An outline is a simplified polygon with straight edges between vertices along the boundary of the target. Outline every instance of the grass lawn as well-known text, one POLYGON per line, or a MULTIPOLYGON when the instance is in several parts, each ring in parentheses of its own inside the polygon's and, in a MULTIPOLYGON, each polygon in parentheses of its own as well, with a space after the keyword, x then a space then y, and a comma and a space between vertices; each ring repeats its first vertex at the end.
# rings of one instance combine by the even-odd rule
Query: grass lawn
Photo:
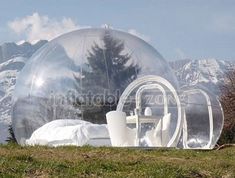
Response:
POLYGON ((136 177, 190 177, 235 177, 235 147, 227 148, 217 151, 180 150, 174 149, 155 149, 151 150, 124 148, 110 148, 104 147, 96 148, 87 146, 83 147, 61 147, 57 148, 41 147, 23 147, 12 144, 0 145, 0 177, 136 177))

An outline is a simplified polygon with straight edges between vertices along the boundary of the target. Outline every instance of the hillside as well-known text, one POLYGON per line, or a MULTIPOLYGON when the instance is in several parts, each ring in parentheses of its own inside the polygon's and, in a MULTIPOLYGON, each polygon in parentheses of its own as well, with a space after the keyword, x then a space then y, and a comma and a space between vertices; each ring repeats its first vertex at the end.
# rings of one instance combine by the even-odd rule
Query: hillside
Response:
POLYGON ((15 145, 7 145, 3 146, 0 146, 0 174, 4 177, 162 177, 198 177, 235 177, 235 148, 228 148, 217 151, 178 150, 174 149, 155 149, 151 150, 124 148, 107 148, 103 147, 99 148, 89 147, 61 147, 57 148, 39 147, 22 147, 15 145))
POLYGON ((186 85, 184 84, 191 85, 200 85, 208 89, 217 95, 221 95, 220 94, 219 86, 223 84, 227 72, 232 70, 235 69, 235 63, 232 61, 220 60, 211 58, 211 59, 189 60, 182 60, 171 62, 170 63, 171 66, 175 72, 178 80, 179 81, 181 86, 186 85))

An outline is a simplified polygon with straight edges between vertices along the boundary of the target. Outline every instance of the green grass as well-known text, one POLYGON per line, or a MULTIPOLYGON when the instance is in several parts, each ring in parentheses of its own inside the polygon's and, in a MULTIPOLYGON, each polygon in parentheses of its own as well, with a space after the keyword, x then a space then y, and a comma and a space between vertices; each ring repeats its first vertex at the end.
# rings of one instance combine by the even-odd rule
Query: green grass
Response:
POLYGON ((0 177, 136 177, 190 177, 235 177, 235 148, 228 148, 217 151, 180 150, 174 149, 155 149, 151 150, 123 148, 112 148, 104 147, 96 148, 87 146, 83 147, 61 147, 57 148, 41 147, 23 147, 12 144, 0 145, 0 177))

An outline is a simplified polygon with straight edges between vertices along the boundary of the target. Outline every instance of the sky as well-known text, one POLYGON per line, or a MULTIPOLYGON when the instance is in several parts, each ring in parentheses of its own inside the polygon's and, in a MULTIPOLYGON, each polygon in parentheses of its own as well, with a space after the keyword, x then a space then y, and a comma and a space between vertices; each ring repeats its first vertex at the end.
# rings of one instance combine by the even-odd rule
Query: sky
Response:
POLYGON ((38 1, 22 0, 0 0, 0 44, 7 42, 18 42, 27 41, 34 43, 40 39, 45 39, 50 40, 61 34, 77 29, 95 27, 103 27, 105 23, 113 28, 125 31, 135 35, 143 39, 155 47, 162 56, 167 60, 175 60, 188 58, 193 59, 213 58, 227 60, 235 60, 235 0, 138 0, 42 0, 38 1))

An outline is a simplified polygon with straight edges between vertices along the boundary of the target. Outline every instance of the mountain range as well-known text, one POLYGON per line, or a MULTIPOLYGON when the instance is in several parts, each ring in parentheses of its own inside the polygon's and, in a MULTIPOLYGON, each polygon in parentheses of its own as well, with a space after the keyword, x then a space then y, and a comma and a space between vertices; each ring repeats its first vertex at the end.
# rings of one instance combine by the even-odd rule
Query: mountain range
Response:
MULTIPOLYGON (((6 43, 0 46, 0 143, 4 143, 8 135, 8 129, 11 122, 11 101, 12 95, 16 81, 17 76, 27 61, 32 55, 32 54, 42 46, 48 42, 46 41, 40 41, 35 44, 31 44, 27 42, 19 45, 15 43, 6 43)), ((183 60, 170 61, 169 63, 176 75, 179 82, 181 86, 186 84, 189 85, 194 85, 198 84, 202 85, 212 91, 219 96, 219 86, 224 83, 224 80, 227 72, 235 68, 235 62, 228 61, 224 60, 212 59, 201 59, 197 60, 185 59, 183 60)))
POLYGON ((170 65, 174 71, 178 80, 180 84, 180 86, 189 85, 193 86, 195 85, 199 85, 209 90, 213 93, 217 95, 220 95, 220 86, 224 84, 225 77, 228 72, 235 69, 235 62, 210 58, 211 59, 190 60, 189 59, 185 60, 174 61, 170 62, 170 65))
POLYGON ((24 66, 27 61, 32 55, 32 54, 47 42, 47 41, 42 40, 44 41, 40 41, 35 44, 31 44, 27 42, 24 43, 20 45, 18 45, 15 43, 6 43, 1 46, 0 47, 0 143, 4 143, 6 139, 8 136, 8 129, 9 125, 11 122, 11 101, 12 95, 16 81, 16 78, 18 74, 24 66))

